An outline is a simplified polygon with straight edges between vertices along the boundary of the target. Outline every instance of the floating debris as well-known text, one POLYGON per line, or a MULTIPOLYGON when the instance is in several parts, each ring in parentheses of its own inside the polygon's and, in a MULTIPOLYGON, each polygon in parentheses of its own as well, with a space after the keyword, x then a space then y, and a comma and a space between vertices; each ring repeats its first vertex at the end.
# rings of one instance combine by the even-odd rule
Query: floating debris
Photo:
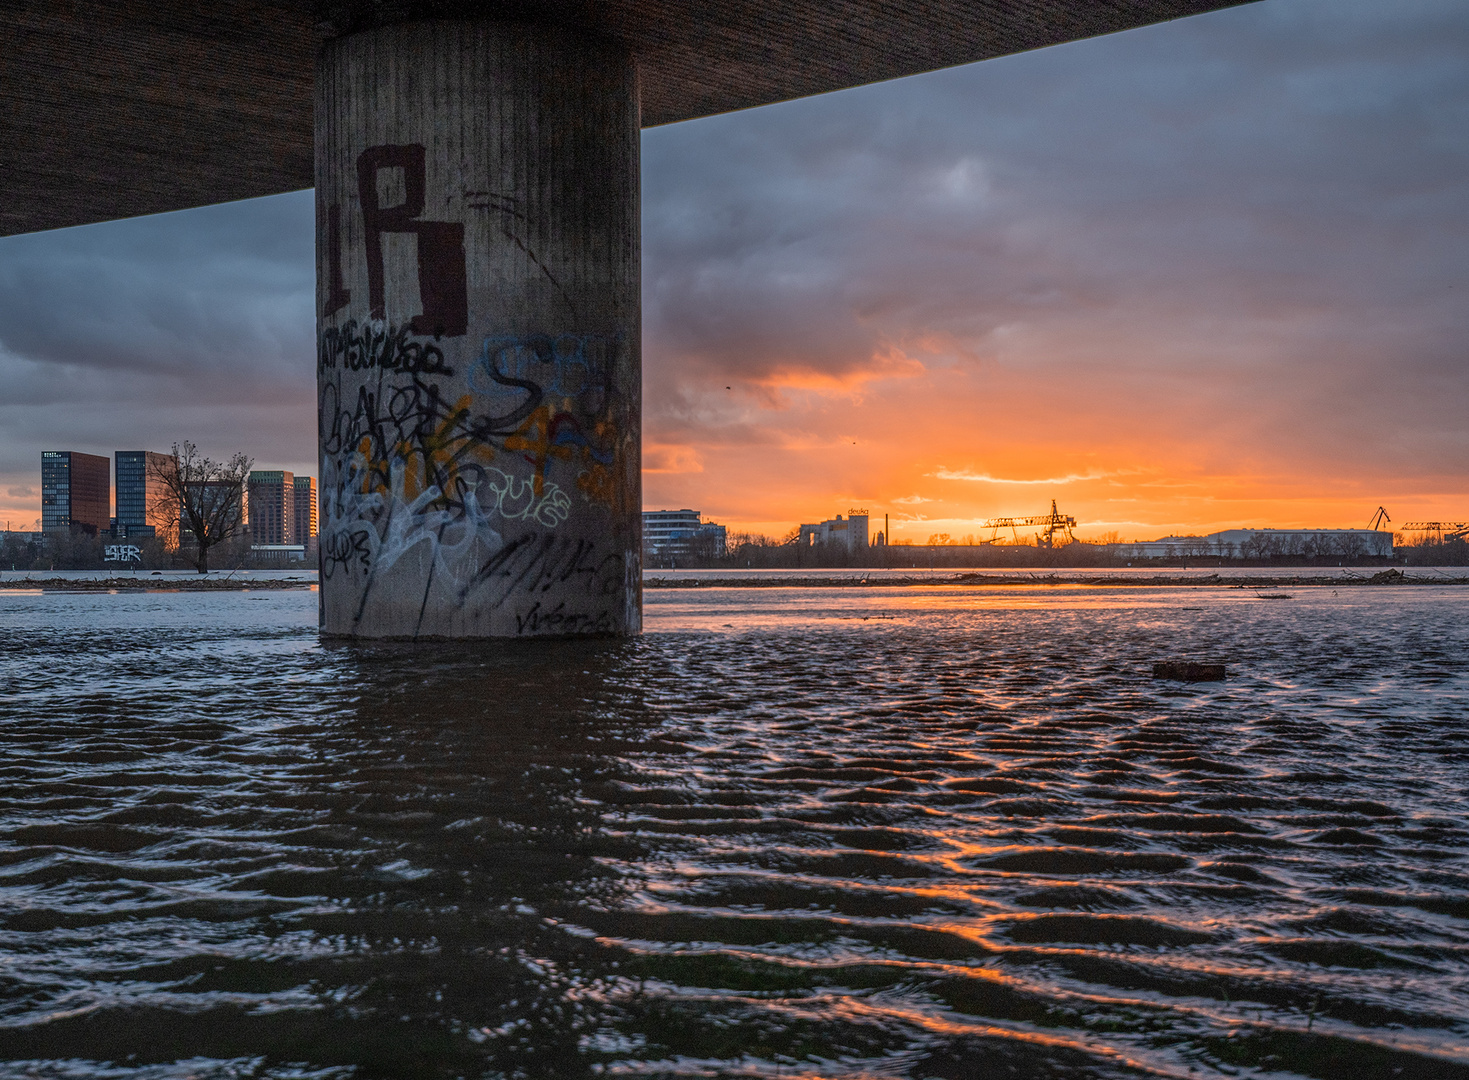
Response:
POLYGON ((1171 661, 1154 662, 1152 673, 1153 678, 1188 682, 1223 681, 1226 676, 1225 664, 1218 664, 1171 661))

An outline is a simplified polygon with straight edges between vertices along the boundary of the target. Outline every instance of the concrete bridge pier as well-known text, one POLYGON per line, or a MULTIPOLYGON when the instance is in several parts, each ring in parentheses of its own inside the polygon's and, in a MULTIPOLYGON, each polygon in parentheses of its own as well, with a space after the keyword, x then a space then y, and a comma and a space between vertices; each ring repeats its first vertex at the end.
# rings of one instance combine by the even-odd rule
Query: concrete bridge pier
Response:
POLYGON ((638 633, 641 623, 639 98, 636 67, 627 49, 546 25, 445 19, 380 26, 329 42, 317 59, 315 121, 322 632, 334 636, 417 638, 638 633))

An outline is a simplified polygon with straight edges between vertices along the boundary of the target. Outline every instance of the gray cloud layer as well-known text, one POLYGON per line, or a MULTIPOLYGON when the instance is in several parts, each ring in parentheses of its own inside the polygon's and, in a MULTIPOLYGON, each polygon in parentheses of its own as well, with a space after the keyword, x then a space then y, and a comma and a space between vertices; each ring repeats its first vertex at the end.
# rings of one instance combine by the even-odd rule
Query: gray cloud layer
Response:
POLYGON ((36 471, 40 449, 71 448, 103 453, 136 447, 161 448, 186 437, 220 455, 242 448, 267 463, 309 463, 314 457, 313 207, 309 192, 162 216, 0 240, 0 415, 4 420, 0 472, 22 475, 36 471))
MULTIPOLYGON (((957 357, 981 359, 1002 347, 996 333, 1015 327, 1093 334, 1100 344, 1139 333, 1168 344, 1168 364, 1275 362, 1299 374, 1353 381, 1365 373, 1463 375, 1469 173, 1469 8, 1448 1, 1393 4, 1268 0, 1260 5, 862 90, 651 132, 645 139, 648 354, 655 372, 665 355, 681 358, 675 382, 688 382, 687 364, 708 365, 709 375, 763 378, 786 366, 840 376, 862 368, 889 342, 941 332, 966 346, 957 357)), ((1127 362, 1104 347, 1096 362, 1127 362)))

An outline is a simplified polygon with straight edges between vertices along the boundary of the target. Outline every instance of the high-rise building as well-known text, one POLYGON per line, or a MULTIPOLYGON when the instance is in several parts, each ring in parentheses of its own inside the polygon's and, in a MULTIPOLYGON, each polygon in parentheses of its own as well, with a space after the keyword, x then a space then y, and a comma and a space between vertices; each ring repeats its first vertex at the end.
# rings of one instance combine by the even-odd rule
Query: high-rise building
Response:
POLYGON ((111 504, 110 464, 106 457, 70 451, 45 451, 41 461, 42 525, 44 531, 80 531, 94 536, 109 529, 111 504))
POLYGON ((316 478, 308 476, 295 476, 294 481, 294 513, 295 543, 309 546, 318 535, 318 503, 316 478))
POLYGON ((290 471, 251 471, 247 482, 248 502, 248 531, 252 543, 276 545, 298 543, 296 536, 296 489, 294 476, 290 471))
POLYGON ((172 506, 165 476, 177 466, 172 455, 139 450, 115 452, 114 459, 116 511, 114 533, 121 538, 156 536, 171 545, 177 538, 177 508, 172 506))

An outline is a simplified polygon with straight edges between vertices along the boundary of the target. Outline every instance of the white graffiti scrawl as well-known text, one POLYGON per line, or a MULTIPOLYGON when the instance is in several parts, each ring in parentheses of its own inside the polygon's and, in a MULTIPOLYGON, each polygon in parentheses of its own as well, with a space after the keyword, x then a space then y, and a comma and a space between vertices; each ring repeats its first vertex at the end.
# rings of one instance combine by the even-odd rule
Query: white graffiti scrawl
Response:
POLYGON ((569 516, 571 505, 570 497, 553 482, 544 481, 542 495, 536 495, 534 479, 528 478, 515 478, 496 468, 489 467, 482 470, 485 477, 483 485, 494 497, 492 503, 494 510, 507 520, 533 520, 545 527, 553 529, 569 516))
POLYGON ((504 545, 497 523, 531 521, 552 530, 568 518, 572 506, 570 496, 553 482, 545 482, 538 496, 532 478, 516 478, 495 467, 481 466, 462 470, 457 498, 447 501, 438 486, 431 486, 410 497, 405 493, 406 467, 400 463, 390 468, 388 491, 373 490, 367 481, 373 473, 364 454, 351 454, 340 475, 328 464, 323 487, 324 514, 322 541, 327 573, 351 561, 382 573, 420 545, 432 554, 436 573, 456 583, 504 545))

